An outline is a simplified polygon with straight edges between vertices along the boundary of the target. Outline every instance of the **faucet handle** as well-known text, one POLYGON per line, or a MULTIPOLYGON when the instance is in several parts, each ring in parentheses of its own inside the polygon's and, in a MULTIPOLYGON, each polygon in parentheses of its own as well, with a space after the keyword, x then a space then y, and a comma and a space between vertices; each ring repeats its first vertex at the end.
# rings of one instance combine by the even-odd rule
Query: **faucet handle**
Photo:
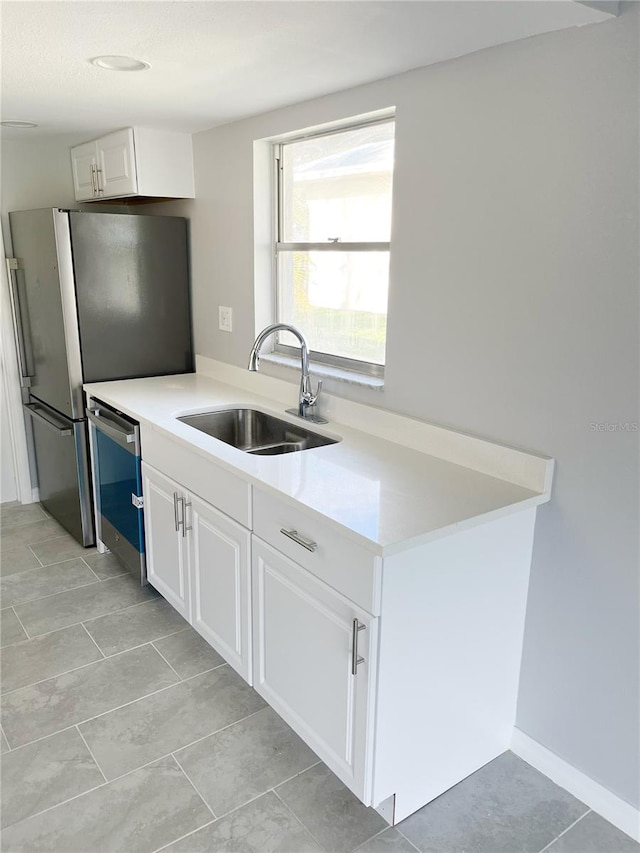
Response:
POLYGON ((321 392, 323 384, 323 380, 319 379, 315 392, 310 391, 305 394, 305 401, 308 406, 314 406, 317 402, 319 396, 321 392))

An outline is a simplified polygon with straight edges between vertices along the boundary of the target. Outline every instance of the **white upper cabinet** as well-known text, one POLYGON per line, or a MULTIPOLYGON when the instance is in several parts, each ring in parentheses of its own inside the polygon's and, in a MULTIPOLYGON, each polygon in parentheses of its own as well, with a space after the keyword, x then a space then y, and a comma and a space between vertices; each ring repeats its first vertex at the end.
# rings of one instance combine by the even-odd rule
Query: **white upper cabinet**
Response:
POLYGON ((75 197, 77 201, 97 201, 105 199, 136 197, 157 198, 195 198, 191 135, 143 128, 126 128, 71 149, 71 158, 75 197))
POLYGON ((96 183, 97 151, 95 142, 89 142, 72 149, 71 163, 75 199, 79 201, 92 200, 96 195, 96 183))
POLYGON ((97 183, 100 194, 104 197, 110 197, 135 195, 138 191, 134 136, 132 128, 128 128, 108 135, 96 141, 97 157, 97 183))

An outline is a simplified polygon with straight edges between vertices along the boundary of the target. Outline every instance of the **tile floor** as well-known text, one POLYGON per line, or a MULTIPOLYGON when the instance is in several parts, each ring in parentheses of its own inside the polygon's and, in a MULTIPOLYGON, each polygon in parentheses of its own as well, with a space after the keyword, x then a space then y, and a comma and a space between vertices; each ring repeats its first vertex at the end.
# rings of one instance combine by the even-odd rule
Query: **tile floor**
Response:
POLYGON ((394 828, 388 828, 376 812, 363 806, 259 697, 151 588, 140 589, 112 557, 79 547, 39 506, 4 505, 1 512, 0 560, 2 701, 2 850, 59 853, 134 853, 138 851, 278 853, 417 853, 640 853, 640 846, 511 753, 503 755, 394 828))

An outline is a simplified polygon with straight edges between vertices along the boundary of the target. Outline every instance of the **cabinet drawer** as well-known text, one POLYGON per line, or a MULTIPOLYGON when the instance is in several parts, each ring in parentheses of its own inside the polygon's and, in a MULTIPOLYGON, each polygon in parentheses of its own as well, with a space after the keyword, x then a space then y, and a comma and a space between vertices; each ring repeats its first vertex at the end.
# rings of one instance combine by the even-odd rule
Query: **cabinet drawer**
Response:
POLYGON ((305 512, 290 504, 271 495, 254 488, 253 499, 253 513, 254 533, 365 610, 375 615, 379 614, 381 559, 341 533, 338 527, 331 522, 305 512), (282 530, 293 531, 305 541, 315 544, 315 550, 309 550, 285 534, 282 530))
POLYGON ((251 486, 245 481, 217 465, 214 461, 143 425, 141 429, 142 456, 145 462, 155 467, 168 476, 178 481, 183 487, 211 504, 247 528, 251 528, 251 486))

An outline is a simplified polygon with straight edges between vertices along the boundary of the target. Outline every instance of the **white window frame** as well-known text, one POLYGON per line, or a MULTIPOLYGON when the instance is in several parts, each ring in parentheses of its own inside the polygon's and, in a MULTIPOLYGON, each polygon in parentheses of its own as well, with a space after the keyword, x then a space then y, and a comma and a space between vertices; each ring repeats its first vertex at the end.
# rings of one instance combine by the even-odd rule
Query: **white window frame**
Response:
MULTIPOLYGON (((285 251, 346 251, 350 252, 379 251, 390 251, 390 241, 358 242, 286 242, 281 240, 284 226, 282 213, 283 183, 282 150, 284 146, 314 137, 322 137, 339 134, 377 124, 395 123, 395 112, 374 119, 357 121, 342 125, 289 136, 273 143, 274 183, 273 195, 274 201, 274 264, 273 268, 274 294, 274 316, 277 322, 281 320, 278 313, 280 283, 278 257, 279 253, 285 251)), ((313 362, 377 378, 384 378, 385 365, 368 362, 311 350, 309 354, 313 362)), ((276 335, 272 352, 299 358, 300 347, 280 343, 276 335)), ((388 326, 388 305, 386 317, 388 326)))

